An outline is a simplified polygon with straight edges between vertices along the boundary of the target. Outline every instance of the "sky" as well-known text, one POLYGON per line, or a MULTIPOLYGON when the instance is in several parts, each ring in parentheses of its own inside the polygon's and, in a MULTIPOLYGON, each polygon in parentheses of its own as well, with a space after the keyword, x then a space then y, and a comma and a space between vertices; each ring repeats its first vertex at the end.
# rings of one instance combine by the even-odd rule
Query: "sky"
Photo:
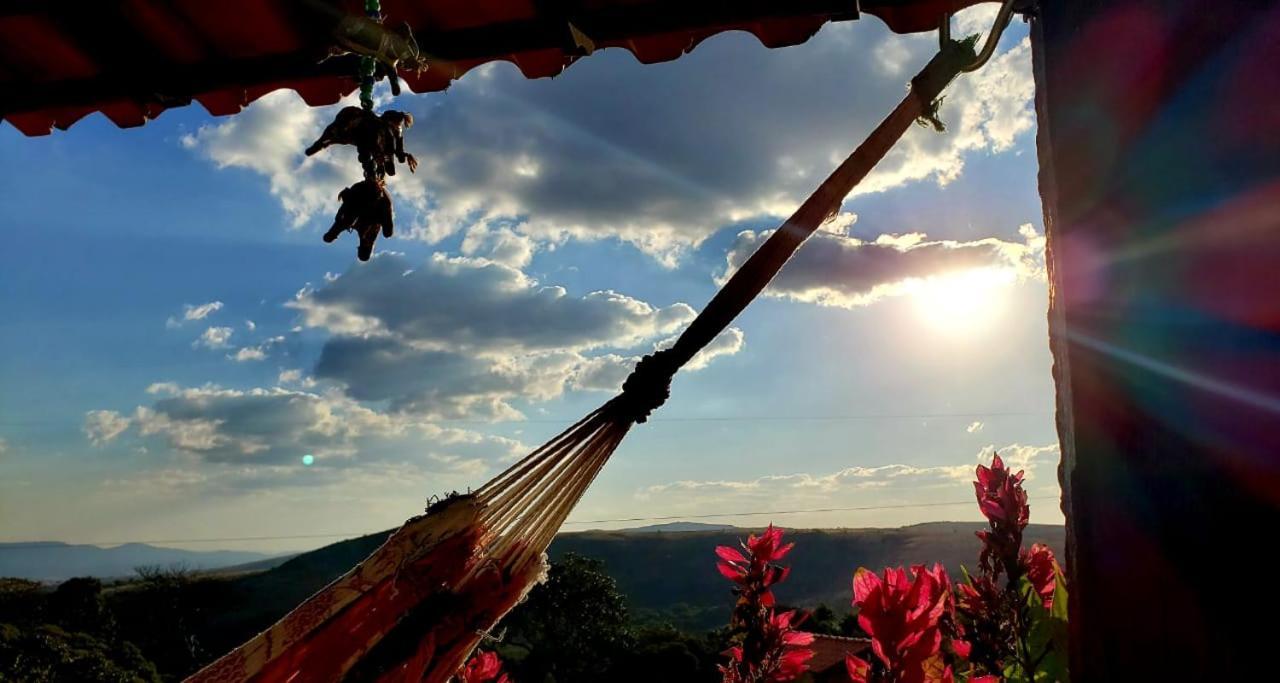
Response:
MULTIPOLYGON (((289 90, 269 94, 233 117, 211 118, 198 106, 172 110, 141 128, 119 130, 97 114, 49 137, 29 138, 0 126, 0 541, 53 540, 101 544, 149 540, 180 547, 293 551, 397 525, 436 496, 477 486, 612 396, 637 358, 673 340, 725 278, 905 94, 906 83, 936 49, 935 35, 897 36, 870 18, 827 26, 805 45, 770 51, 743 32, 715 36, 678 61, 643 66, 624 50, 601 50, 553 79, 527 80, 506 62, 478 67, 443 93, 379 97, 379 106, 409 110, 417 121, 405 139, 421 166, 390 179, 398 230, 369 263, 356 262, 353 236, 323 244, 341 189, 360 177, 349 147, 302 155, 338 108, 309 108, 289 90)), ((1041 211, 1037 192, 1030 52, 1025 25, 1014 23, 990 65, 954 83, 940 109, 947 133, 915 127, 750 308, 674 381, 672 399, 647 423, 634 429, 571 517, 566 530, 638 526, 631 518, 696 518, 723 524, 877 528, 937 520, 976 520, 971 471, 994 450, 1027 471, 1033 522, 1060 524, 1041 211)), ((989 26, 991 11, 982 7, 957 16, 957 34, 989 26)))

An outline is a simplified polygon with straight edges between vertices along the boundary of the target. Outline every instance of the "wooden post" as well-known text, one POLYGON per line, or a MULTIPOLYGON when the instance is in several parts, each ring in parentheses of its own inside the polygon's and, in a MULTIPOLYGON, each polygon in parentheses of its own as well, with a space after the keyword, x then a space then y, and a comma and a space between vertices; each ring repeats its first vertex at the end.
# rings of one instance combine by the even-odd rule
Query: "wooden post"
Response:
POLYGON ((1039 124, 1040 185, 1049 244, 1051 345, 1055 361, 1071 598, 1072 677, 1076 681, 1222 681, 1277 680, 1274 610, 1280 603, 1273 552, 1280 529, 1280 3, 1249 0, 1042 0, 1032 30, 1039 124))

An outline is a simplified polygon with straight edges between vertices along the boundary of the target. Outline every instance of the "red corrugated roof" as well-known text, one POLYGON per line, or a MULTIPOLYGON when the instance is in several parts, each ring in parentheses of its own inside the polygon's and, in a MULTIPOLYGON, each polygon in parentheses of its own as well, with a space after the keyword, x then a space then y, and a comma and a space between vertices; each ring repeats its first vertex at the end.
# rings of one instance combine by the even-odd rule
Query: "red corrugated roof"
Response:
POLYGON ((818 634, 814 634, 814 640, 810 647, 814 654, 809 661, 809 670, 816 673, 824 672, 834 669, 844 670, 845 654, 860 655, 870 647, 870 640, 865 638, 856 638, 818 634))
MULTIPOLYGON (((0 6, 0 117, 30 136, 65 128, 97 110, 121 127, 139 126, 168 108, 198 102, 214 115, 233 114, 263 94, 282 88, 294 89, 311 105, 332 105, 355 88, 351 63, 335 60, 319 63, 331 44, 332 27, 343 14, 360 14, 363 2, 356 0, 104 0, 82 3, 11 0, 0 6)), ((583 55, 568 33, 570 22, 599 48, 622 47, 644 64, 675 59, 717 32, 747 30, 770 48, 806 42, 825 22, 855 19, 862 13, 876 15, 897 32, 932 30, 943 15, 984 0, 572 0, 382 0, 388 26, 410 25, 423 51, 432 55, 430 70, 405 79, 414 92, 438 91, 475 66, 500 59, 513 63, 529 78, 554 76, 583 55)))

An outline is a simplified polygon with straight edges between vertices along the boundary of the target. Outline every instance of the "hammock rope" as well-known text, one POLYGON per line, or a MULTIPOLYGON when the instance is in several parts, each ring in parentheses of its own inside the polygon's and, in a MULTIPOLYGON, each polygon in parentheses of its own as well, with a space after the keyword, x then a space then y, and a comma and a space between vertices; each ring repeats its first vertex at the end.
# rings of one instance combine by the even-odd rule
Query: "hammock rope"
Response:
POLYGON ((948 42, 912 81, 907 96, 730 278, 672 346, 644 357, 625 381, 622 392, 470 494, 452 496, 429 507, 426 514, 409 520, 366 560, 295 609, 272 627, 191 677, 194 682, 371 680, 447 682, 486 634, 546 574, 545 552, 558 530, 633 425, 644 421, 667 400, 674 375, 732 322, 767 286, 806 238, 837 212, 842 202, 914 123, 931 115, 942 90, 976 58, 972 41, 948 42))

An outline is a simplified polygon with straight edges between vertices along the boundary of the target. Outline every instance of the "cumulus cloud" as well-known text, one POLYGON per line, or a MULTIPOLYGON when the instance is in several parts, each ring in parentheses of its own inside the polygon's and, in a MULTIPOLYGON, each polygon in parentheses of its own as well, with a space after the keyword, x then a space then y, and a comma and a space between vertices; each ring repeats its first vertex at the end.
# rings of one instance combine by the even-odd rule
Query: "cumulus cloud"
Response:
POLYGON ((238 362, 264 361, 267 357, 271 348, 283 343, 286 339, 282 336, 276 336, 265 340, 259 344, 252 346, 241 347, 233 354, 228 354, 228 359, 238 362))
POLYGON ((441 462, 451 462, 450 458, 502 460, 524 450, 524 445, 508 438, 443 427, 369 409, 335 391, 317 393, 276 387, 241 390, 216 386, 184 387, 171 383, 156 383, 147 391, 158 397, 151 405, 139 405, 129 417, 113 411, 92 411, 86 415, 86 433, 95 444, 106 443, 133 429, 138 437, 158 439, 173 450, 197 457, 205 462, 260 466, 296 464, 301 454, 310 453, 331 463, 357 464, 353 459, 360 447, 411 436, 415 444, 425 444, 425 457, 434 456, 441 462))
POLYGON ((829 495, 844 490, 878 489, 893 486, 917 488, 925 486, 951 485, 971 475, 974 468, 968 465, 921 467, 897 464, 875 467, 852 467, 822 475, 803 473, 783 475, 770 475, 747 480, 683 480, 648 487, 640 492, 641 497, 650 497, 668 493, 705 495, 755 493, 773 496, 808 492, 829 495))
POLYGON ((302 151, 316 138, 338 108, 310 108, 292 91, 280 91, 261 98, 242 112, 220 124, 204 126, 181 139, 183 146, 199 153, 220 168, 247 168, 270 178, 270 191, 279 200, 293 227, 300 227, 315 214, 331 207, 336 208, 337 190, 360 180, 360 166, 351 148, 338 148, 314 157, 306 157, 302 151))
POLYGON ((523 268, 530 263, 537 248, 537 242, 530 236, 518 233, 507 227, 494 227, 484 224, 478 224, 468 229, 460 247, 463 254, 469 256, 480 256, 516 268, 523 268))
POLYGON ((660 308, 614 291, 597 291, 573 297, 561 286, 543 285, 515 268, 485 259, 447 256, 438 252, 420 265, 391 254, 350 270, 317 289, 302 291, 290 305, 301 312, 306 326, 322 327, 337 335, 393 337, 423 349, 463 349, 487 352, 581 350, 607 346, 628 346, 658 334, 669 333, 691 320, 695 311, 683 302, 660 308))
POLYGON ((198 348, 202 347, 210 349, 220 349, 225 348, 229 345, 229 341, 234 332, 232 328, 228 327, 208 327, 192 344, 193 348, 198 348))
POLYGON ((83 430, 90 442, 96 446, 103 446, 112 441, 127 429, 131 421, 117 412, 108 410, 94 410, 86 413, 83 430))
MULTIPOLYGON (((567 389, 615 390, 638 355, 614 353, 669 337, 694 317, 694 310, 683 302, 659 307, 617 292, 599 291, 573 296, 561 287, 544 285, 515 268, 484 258, 435 255, 418 264, 396 255, 385 255, 300 293, 290 305, 299 311, 304 325, 329 332, 314 371, 315 378, 339 383, 356 401, 385 402, 394 410, 429 418, 518 419, 523 415, 513 402, 544 401, 560 396, 567 389)), ((693 368, 703 367, 717 356, 734 353, 742 347, 742 331, 733 329, 692 362, 693 368)))
MULTIPOLYGON (((902 96, 906 79, 934 53, 936 40, 890 35, 872 21, 830 25, 805 45, 779 50, 764 49, 750 36, 720 35, 671 65, 640 65, 623 52, 602 51, 553 80, 528 81, 508 64, 481 66, 443 94, 397 100, 418 119, 405 142, 422 163, 416 174, 401 173, 389 184, 401 207, 412 208, 405 233, 432 241, 464 232, 475 252, 518 266, 530 254, 521 237, 542 240, 620 238, 670 263, 724 224, 754 217, 786 215, 902 96), (515 226, 515 232, 492 231, 494 225, 515 226)), ((203 128, 183 139, 186 146, 222 167, 246 168, 263 175, 296 226, 333 211, 337 190, 357 179, 359 171, 349 149, 334 148, 309 159, 300 153, 337 110, 309 108, 291 92, 267 95, 237 116, 203 128)), ((950 182, 962 172, 967 154, 1004 152, 1033 127, 1029 42, 1023 41, 955 84, 940 111, 950 130, 945 136, 914 128, 857 192, 876 192, 916 181, 950 182)))
MULTIPOLYGON (((823 305, 849 308, 866 305, 887 297, 909 292, 913 284, 929 278, 956 272, 986 269, 1008 275, 1009 280, 1044 279, 1044 239, 1030 224, 1021 226, 1022 243, 989 238, 974 241, 932 240, 922 233, 899 235, 884 234, 873 240, 864 240, 833 230, 819 231, 806 241, 766 290, 767 295, 823 305)), ((718 280, 726 280, 774 231, 741 231, 726 254, 726 270, 718 280)))
POLYGON ((181 318, 172 316, 167 319, 165 327, 174 328, 180 327, 186 322, 202 320, 223 308, 224 304, 220 301, 213 301, 207 303, 196 305, 188 304, 184 304, 184 310, 181 318))
POLYGON ((966 432, 971 434, 979 432, 983 429, 985 425, 982 421, 975 421, 966 426, 966 432))
POLYGON ((261 465, 222 463, 212 467, 200 462, 176 462, 167 466, 146 470, 130 476, 108 478, 101 483, 104 492, 130 496, 144 495, 179 499, 194 496, 238 496, 258 492, 279 492, 303 487, 327 500, 331 497, 350 497, 353 491, 375 491, 377 497, 384 496, 388 490, 408 490, 420 495, 433 490, 443 492, 489 472, 492 460, 428 453, 424 456, 364 463, 359 467, 351 467, 345 459, 339 459, 336 467, 332 459, 318 456, 312 466, 303 467, 298 463, 261 465))
MULTIPOLYGON (((856 466, 822 474, 800 473, 769 475, 746 479, 682 480, 645 487, 636 492, 637 498, 663 505, 682 505, 691 500, 704 504, 710 501, 748 506, 781 499, 798 508, 810 505, 831 505, 832 500, 867 500, 871 504, 892 499, 900 503, 917 495, 933 504, 942 497, 947 501, 963 501, 972 496, 972 481, 976 464, 990 462, 994 447, 989 446, 980 450, 970 462, 927 466, 891 464, 868 467, 856 466), (954 490, 955 495, 948 498, 941 492, 954 490)), ((1026 485, 1029 491, 1042 494, 1056 489, 1054 474, 1059 455, 1058 444, 1040 446, 1012 444, 997 450, 1009 466, 1026 472, 1026 485)))
MULTIPOLYGON (((577 364, 569 380, 571 388, 576 389, 615 392, 619 391, 626 378, 641 359, 641 355, 626 356, 609 353, 586 358, 577 364)), ((682 372, 694 372, 706 368, 717 358, 737 354, 745 345, 745 336, 741 329, 731 327, 722 332, 697 354, 682 368, 682 372)), ((654 344, 654 350, 666 348, 675 343, 675 336, 654 344)))

